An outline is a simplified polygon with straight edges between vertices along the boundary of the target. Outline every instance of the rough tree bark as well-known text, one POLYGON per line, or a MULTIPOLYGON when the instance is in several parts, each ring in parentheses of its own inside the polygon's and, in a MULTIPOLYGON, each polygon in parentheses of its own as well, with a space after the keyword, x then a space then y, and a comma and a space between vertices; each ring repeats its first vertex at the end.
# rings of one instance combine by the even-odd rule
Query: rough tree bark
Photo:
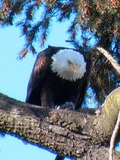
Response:
MULTIPOLYGON (((63 110, 44 108, 24 103, 8 97, 0 93, 0 131, 7 133, 11 133, 18 136, 27 141, 38 145, 43 146, 53 151, 55 151, 62 155, 66 155, 76 158, 74 159, 87 160, 102 160, 100 159, 108 160, 109 154, 109 144, 112 132, 114 128, 120 107, 120 86, 110 94, 106 99, 100 114, 96 114, 96 109, 81 109, 78 113, 77 111, 63 110)), ((114 160, 120 159, 120 153, 114 150, 114 160)), ((117 138, 119 138, 119 133, 117 138)))

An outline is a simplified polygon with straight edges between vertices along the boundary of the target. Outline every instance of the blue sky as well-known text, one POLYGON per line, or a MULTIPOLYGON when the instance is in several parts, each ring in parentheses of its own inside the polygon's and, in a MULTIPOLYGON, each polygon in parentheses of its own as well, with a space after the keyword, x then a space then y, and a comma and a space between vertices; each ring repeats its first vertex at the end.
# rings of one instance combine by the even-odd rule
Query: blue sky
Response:
MULTIPOLYGON (((10 26, 12 27, 0 28, 0 71, 1 75, 0 80, 0 92, 1 92, 9 96, 21 101, 25 101, 27 86, 30 75, 34 62, 36 58, 36 54, 34 57, 31 53, 28 53, 26 57, 22 60, 18 60, 18 56, 24 44, 24 37, 21 37, 21 34, 20 29, 15 27, 16 26, 10 26)), ((9 135, 4 136, 6 137, 0 137, 0 160, 28 160, 45 160, 49 159, 50 160, 54 160, 55 156, 55 155, 49 152, 42 149, 42 150, 38 147, 37 146, 33 146, 27 143, 27 144, 23 143, 21 140, 9 135)), ((66 32, 69 22, 64 22, 63 24, 57 23, 55 23, 51 30, 50 36, 45 46, 46 48, 48 45, 59 46, 73 47, 69 44, 64 41, 69 38, 66 32)), ((38 50, 39 51, 44 50, 39 47, 39 43, 35 43, 38 50)))

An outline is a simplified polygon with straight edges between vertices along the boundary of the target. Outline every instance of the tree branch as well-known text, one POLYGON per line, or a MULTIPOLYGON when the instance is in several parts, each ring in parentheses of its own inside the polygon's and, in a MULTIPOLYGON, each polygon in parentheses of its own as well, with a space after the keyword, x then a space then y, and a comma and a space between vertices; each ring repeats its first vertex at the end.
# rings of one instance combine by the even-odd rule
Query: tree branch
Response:
POLYGON ((111 137, 110 143, 109 156, 109 160, 113 160, 113 153, 112 152, 115 146, 115 143, 117 135, 119 131, 120 125, 120 110, 119 112, 116 124, 111 137))
MULTIPOLYGON (((81 109, 80 112, 65 110, 54 109, 44 108, 20 102, 6 96, 0 93, 0 130, 6 133, 7 132, 11 133, 20 137, 31 143, 34 143, 38 145, 43 146, 53 151, 55 151, 64 156, 70 156, 79 159, 83 160, 88 159, 92 156, 92 160, 96 158, 99 160, 103 157, 103 159, 108 159, 109 153, 109 144, 111 135, 115 125, 114 118, 113 119, 114 124, 109 121, 110 117, 105 114, 108 112, 106 105, 113 96, 112 102, 115 108, 120 108, 120 104, 119 100, 120 94, 120 89, 119 87, 115 93, 114 91, 106 101, 103 113, 98 116, 95 114, 95 110, 89 109, 81 109), (115 98, 116 92, 119 95, 115 98), (115 104, 116 100, 118 103, 115 104)), ((114 152, 114 160, 120 159, 120 155, 118 152, 114 152)), ((118 116, 115 114, 116 118, 118 116)), ((111 118, 112 119, 113 114, 111 118)))
POLYGON ((97 51, 98 51, 104 55, 108 60, 111 64, 118 74, 120 74, 120 67, 116 61, 110 54, 110 53, 103 48, 101 47, 96 47, 97 51))

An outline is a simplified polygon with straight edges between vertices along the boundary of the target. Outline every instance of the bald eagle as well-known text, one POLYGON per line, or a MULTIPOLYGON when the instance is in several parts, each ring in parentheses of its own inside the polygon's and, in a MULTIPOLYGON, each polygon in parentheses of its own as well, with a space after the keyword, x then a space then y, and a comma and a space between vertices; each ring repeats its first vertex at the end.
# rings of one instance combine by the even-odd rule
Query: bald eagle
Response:
MULTIPOLYGON (((75 109, 79 109, 81 107, 85 94, 90 79, 91 67, 91 57, 89 53, 82 53, 78 50, 60 47, 55 47, 49 46, 49 47, 38 54, 37 58, 32 71, 28 86, 27 93, 26 102, 28 103, 37 105, 45 107, 49 107, 54 108, 55 106, 59 106, 64 104, 67 102, 71 102, 75 105, 75 109)), ((58 155, 55 160, 60 160, 64 159, 63 157, 58 155)))
POLYGON ((77 50, 67 48, 59 47, 55 47, 49 46, 49 47, 38 54, 36 61, 33 68, 31 76, 29 82, 27 92, 26 102, 28 103, 37 105, 45 107, 49 107, 54 108, 55 106, 59 106, 67 102, 71 102, 75 105, 75 109, 79 109, 81 107, 84 97, 89 81, 90 77, 91 65, 91 57, 89 53, 83 54, 85 53, 81 53, 77 50))

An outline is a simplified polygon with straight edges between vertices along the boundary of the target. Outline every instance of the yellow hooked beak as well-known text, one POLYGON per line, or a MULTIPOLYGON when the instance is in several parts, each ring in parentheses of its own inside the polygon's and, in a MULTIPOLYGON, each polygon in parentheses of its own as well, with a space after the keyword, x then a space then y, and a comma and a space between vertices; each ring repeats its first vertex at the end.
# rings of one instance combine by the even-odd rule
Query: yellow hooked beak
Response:
POLYGON ((77 64, 73 64, 72 68, 72 72, 75 74, 77 74, 79 69, 79 66, 77 64))
POLYGON ((79 69, 79 66, 78 65, 73 63, 70 61, 68 61, 70 69, 73 74, 77 74, 79 69))

